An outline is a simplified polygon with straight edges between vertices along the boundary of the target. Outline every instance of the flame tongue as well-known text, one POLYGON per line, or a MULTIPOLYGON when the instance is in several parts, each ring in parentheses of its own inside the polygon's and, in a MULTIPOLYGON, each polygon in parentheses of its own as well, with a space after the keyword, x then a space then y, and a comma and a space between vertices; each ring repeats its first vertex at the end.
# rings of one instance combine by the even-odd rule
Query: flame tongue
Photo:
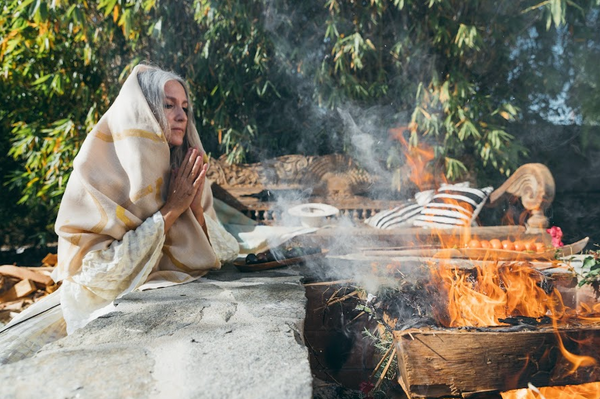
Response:
POLYGON ((595 382, 585 384, 554 387, 548 387, 538 388, 532 387, 529 389, 519 389, 501 393, 502 399, 576 399, 595 399, 600 398, 600 383, 595 382))
POLYGON ((471 273, 449 267, 442 262, 438 268, 433 271, 432 284, 446 292, 448 300, 446 309, 436 309, 439 321, 446 327, 463 327, 467 326, 478 327, 503 325, 501 319, 517 316, 524 316, 534 318, 541 318, 549 313, 551 309, 563 309, 561 294, 556 289, 547 294, 542 287, 543 277, 540 273, 525 265, 515 264, 503 265, 497 262, 486 262, 483 266, 479 266, 471 273), (444 312, 448 312, 445 318, 444 312))

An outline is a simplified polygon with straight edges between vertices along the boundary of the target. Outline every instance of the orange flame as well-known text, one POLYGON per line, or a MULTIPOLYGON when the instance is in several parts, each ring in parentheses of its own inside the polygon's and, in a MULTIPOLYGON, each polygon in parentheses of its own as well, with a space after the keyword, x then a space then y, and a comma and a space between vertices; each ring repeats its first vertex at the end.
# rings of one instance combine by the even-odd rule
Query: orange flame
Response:
MULTIPOLYGON (((560 292, 556 289, 546 292, 542 287, 542 275, 526 263, 504 263, 489 261, 481 262, 471 270, 462 270, 451 266, 442 261, 432 272, 431 285, 447 295, 447 307, 434 309, 437 320, 445 327, 479 327, 504 325, 503 319, 520 316, 538 319, 549 317, 556 337, 557 346, 563 358, 572 365, 566 375, 572 374, 581 367, 588 367, 598 364, 593 357, 574 354, 566 349, 559 327, 559 322, 566 324, 575 319, 580 323, 587 321, 598 323, 600 318, 586 315, 591 310, 596 311, 600 306, 591 307, 583 304, 577 312, 565 306, 560 292)), ((583 341, 570 340, 581 345, 583 341)))
POLYGON ((584 356, 576 355, 570 352, 565 348, 562 337, 559 331, 558 322, 558 317, 552 317, 552 323, 558 343, 559 350, 564 357, 566 359, 573 365, 571 369, 568 374, 572 374, 580 367, 584 367, 591 366, 596 364, 596 360, 589 356, 584 356))
POLYGON ((585 384, 537 388, 513 390, 501 393, 502 399, 596 399, 600 398, 600 382, 594 382, 585 384))
POLYGON ((525 264, 512 264, 506 265, 495 262, 486 262, 481 266, 476 266, 472 273, 446 266, 443 261, 440 267, 434 271, 432 283, 438 287, 443 287, 448 297, 447 311, 449 317, 439 317, 439 321, 446 320, 446 327, 485 326, 503 325, 499 319, 515 316, 523 316, 537 318, 547 315, 551 309, 558 309, 564 307, 560 293, 556 290, 548 294, 539 286, 540 278, 539 273, 525 264))
POLYGON ((426 166, 435 158, 434 150, 429 146, 420 142, 415 146, 407 141, 404 134, 407 130, 412 134, 416 134, 417 129, 417 125, 411 122, 408 126, 403 126, 396 128, 390 130, 390 135, 401 143, 404 148, 404 153, 406 160, 406 164, 409 169, 409 180, 415 184, 417 188, 421 189, 430 187, 434 182, 434 176, 426 166))
MULTIPOLYGON (((447 297, 446 307, 434 310, 439 323, 446 327, 485 327, 503 325, 501 320, 517 316, 539 319, 549 317, 552 321, 559 349, 563 357, 573 365, 568 374, 574 373, 578 368, 595 365, 597 361, 593 357, 573 354, 566 349, 559 328, 559 321, 565 325, 573 316, 579 322, 600 322, 600 318, 590 315, 590 308, 582 308, 577 312, 565 307, 561 294, 556 288, 547 293, 542 287, 542 275, 526 263, 501 263, 490 258, 493 251, 489 251, 480 263, 471 270, 467 271, 458 269, 442 260, 432 274, 432 285, 435 291, 441 290, 447 297)), ((421 190, 432 188, 437 181, 445 181, 443 174, 436 176, 431 172, 431 162, 436 157, 433 148, 421 142, 414 144, 406 137, 415 137, 418 126, 412 122, 407 126, 390 129, 390 135, 403 145, 406 162, 405 166, 409 173, 408 180, 421 190)), ((472 240, 470 226, 466 224, 459 235, 453 235, 439 229, 432 229, 432 235, 436 235, 442 248, 475 248, 470 245, 472 240)), ((500 249, 491 241, 501 241, 495 240, 485 241, 487 246, 476 246, 486 253, 486 248, 514 251, 544 252, 547 248, 544 243, 531 239, 512 242, 508 239, 500 249)), ((504 221, 514 225, 517 218, 521 226, 530 215, 526 209, 520 215, 506 214, 504 221)), ((594 307, 593 313, 600 312, 600 307, 594 307)), ((461 209, 457 200, 456 209, 461 209)), ((517 255, 513 260, 520 260, 517 255)))

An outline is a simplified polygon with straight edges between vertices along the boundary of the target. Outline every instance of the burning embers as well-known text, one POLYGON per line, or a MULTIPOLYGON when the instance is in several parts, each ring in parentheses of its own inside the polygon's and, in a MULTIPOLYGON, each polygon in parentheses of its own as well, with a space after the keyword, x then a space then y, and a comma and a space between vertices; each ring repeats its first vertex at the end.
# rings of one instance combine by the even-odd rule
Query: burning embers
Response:
MULTIPOLYGON (((600 304, 565 307, 562 291, 567 295, 573 296, 575 282, 567 278, 555 280, 546 276, 526 262, 475 262, 472 268, 458 268, 450 260, 439 259, 420 269, 417 278, 408 279, 407 264, 399 264, 389 268, 402 279, 399 287, 380 296, 377 311, 385 313, 382 320, 387 320, 393 333, 399 368, 399 382, 410 397, 431 397, 454 396, 493 391, 507 391, 529 386, 538 387, 588 383, 600 380, 600 354, 597 349, 600 343, 600 304)), ((525 398, 534 391, 504 392, 504 399, 525 398)), ((549 392, 545 398, 560 397, 556 390, 549 392)), ((578 387, 569 387, 570 393, 578 387)), ((572 297, 567 302, 575 303, 572 297)))

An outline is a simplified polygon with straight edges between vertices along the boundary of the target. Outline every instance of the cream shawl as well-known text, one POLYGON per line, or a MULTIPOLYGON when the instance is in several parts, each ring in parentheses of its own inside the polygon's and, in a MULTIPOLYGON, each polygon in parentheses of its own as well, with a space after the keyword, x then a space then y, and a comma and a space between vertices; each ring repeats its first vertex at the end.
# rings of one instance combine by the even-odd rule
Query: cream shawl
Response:
MULTIPOLYGON (((135 229, 160 209, 165 202, 170 173, 170 152, 168 143, 142 92, 136 76, 146 66, 136 66, 126 81, 114 103, 86 138, 74 161, 73 170, 63 197, 55 227, 59 237, 58 256, 59 263, 52 277, 57 281, 66 280, 81 272, 82 258, 91 251, 107 249, 112 242, 122 239, 126 232, 135 229)), ((148 280, 162 280, 166 283, 188 281, 220 267, 220 260, 189 208, 172 226, 165 239, 160 260, 153 268, 148 280)), ((203 204, 206 216, 217 220, 212 206, 212 195, 207 181, 203 195, 203 204)), ((201 147, 197 131, 193 140, 201 147)))

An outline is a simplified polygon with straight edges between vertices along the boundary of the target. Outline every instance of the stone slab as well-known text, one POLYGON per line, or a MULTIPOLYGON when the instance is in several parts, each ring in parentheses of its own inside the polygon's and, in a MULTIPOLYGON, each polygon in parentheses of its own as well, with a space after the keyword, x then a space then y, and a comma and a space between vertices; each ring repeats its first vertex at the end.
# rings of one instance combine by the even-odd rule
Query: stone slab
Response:
POLYGON ((302 327, 305 315, 306 298, 298 270, 290 267, 276 271, 241 273, 231 266, 227 266, 195 282, 156 290, 132 293, 119 300, 115 311, 100 318, 68 337, 46 346, 34 357, 0 367, 0 398, 37 398, 41 396, 57 398, 249 398, 297 399, 312 397, 312 379, 307 350, 302 341, 302 327))

